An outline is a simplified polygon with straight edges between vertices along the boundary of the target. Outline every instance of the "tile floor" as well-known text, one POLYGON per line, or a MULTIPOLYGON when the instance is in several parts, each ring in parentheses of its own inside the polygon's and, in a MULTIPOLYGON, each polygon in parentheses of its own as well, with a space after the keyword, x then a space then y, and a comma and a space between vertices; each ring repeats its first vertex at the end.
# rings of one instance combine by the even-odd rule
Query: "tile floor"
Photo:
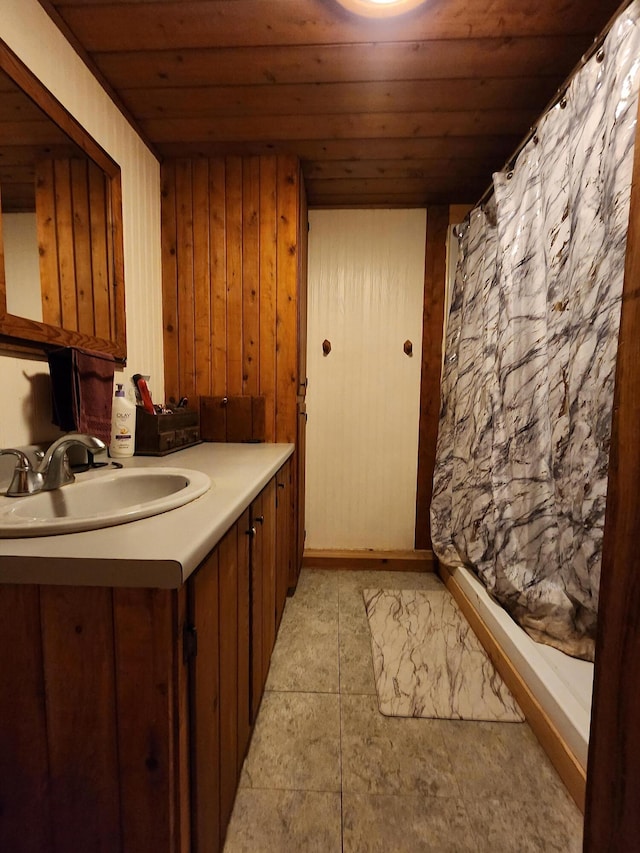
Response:
POLYGON ((303 570, 295 596, 287 601, 253 738, 245 764, 227 837, 224 853, 422 853, 430 850, 439 853, 531 851, 577 853, 582 850, 582 818, 526 723, 489 723, 383 717, 378 713, 367 624, 361 590, 365 588, 443 588, 435 574, 303 570))

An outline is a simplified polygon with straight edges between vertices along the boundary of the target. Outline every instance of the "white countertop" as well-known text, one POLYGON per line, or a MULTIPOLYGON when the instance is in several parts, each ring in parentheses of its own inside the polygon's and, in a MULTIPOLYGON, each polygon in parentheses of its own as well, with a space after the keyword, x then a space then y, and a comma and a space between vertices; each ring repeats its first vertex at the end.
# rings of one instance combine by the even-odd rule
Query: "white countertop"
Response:
POLYGON ((88 532, 18 539, 0 539, 0 583, 18 583, 165 588, 179 588, 295 450, 292 444, 263 443, 259 444, 204 443, 163 457, 135 457, 118 461, 126 467, 170 467, 202 471, 211 478, 212 486, 204 495, 183 506, 149 518, 88 532))

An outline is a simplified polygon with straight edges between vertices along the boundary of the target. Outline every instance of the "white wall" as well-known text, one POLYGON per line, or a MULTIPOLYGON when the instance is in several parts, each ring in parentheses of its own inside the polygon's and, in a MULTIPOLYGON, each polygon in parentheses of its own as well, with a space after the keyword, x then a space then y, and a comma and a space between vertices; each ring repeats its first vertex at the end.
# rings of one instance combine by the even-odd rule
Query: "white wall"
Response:
MULTIPOLYGON (((122 178, 128 364, 118 381, 128 381, 132 373, 150 374, 155 400, 163 398, 164 378, 162 332, 161 250, 160 245, 160 180, 159 163, 140 139, 36 0, 0 0, 0 36, 121 167, 122 178)), ((29 357, 14 357, 0 354, 0 383, 5 402, 0 420, 0 447, 13 446, 52 438, 59 432, 50 423, 47 362, 29 357)))
POLYGON ((412 549, 414 545, 426 222, 426 210, 311 210, 309 216, 308 369, 306 545, 308 549, 412 549), (403 345, 408 338, 413 343, 413 357, 405 355, 403 345), (322 340, 332 341, 331 354, 323 357, 322 340))
POLYGON ((43 318, 40 275, 40 262, 38 246, 36 214, 28 212, 12 213, 2 212, 2 235, 4 247, 4 263, 7 309, 8 313, 42 322, 43 318))

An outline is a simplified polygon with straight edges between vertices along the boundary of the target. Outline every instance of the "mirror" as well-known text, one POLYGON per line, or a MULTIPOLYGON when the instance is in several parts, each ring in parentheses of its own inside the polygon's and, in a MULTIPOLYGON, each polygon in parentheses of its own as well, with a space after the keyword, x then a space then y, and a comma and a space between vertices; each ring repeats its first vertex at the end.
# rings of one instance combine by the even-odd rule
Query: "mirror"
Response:
POLYGON ((5 349, 36 348, 43 352, 54 346, 77 346, 112 355, 120 362, 126 362, 126 349, 120 168, 0 39, 0 341, 5 349))

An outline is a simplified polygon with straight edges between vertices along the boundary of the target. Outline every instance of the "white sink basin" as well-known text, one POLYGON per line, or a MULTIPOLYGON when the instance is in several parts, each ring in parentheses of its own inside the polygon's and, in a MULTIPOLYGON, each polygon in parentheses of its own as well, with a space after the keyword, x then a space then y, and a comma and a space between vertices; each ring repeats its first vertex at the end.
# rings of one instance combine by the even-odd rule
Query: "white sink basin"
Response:
POLYGON ((84 531, 116 525, 148 517, 177 508, 201 496, 212 486, 208 476, 200 472, 175 468, 138 468, 140 469, 96 470, 79 475, 75 482, 58 489, 20 498, 0 497, 0 538, 32 537, 84 531))

